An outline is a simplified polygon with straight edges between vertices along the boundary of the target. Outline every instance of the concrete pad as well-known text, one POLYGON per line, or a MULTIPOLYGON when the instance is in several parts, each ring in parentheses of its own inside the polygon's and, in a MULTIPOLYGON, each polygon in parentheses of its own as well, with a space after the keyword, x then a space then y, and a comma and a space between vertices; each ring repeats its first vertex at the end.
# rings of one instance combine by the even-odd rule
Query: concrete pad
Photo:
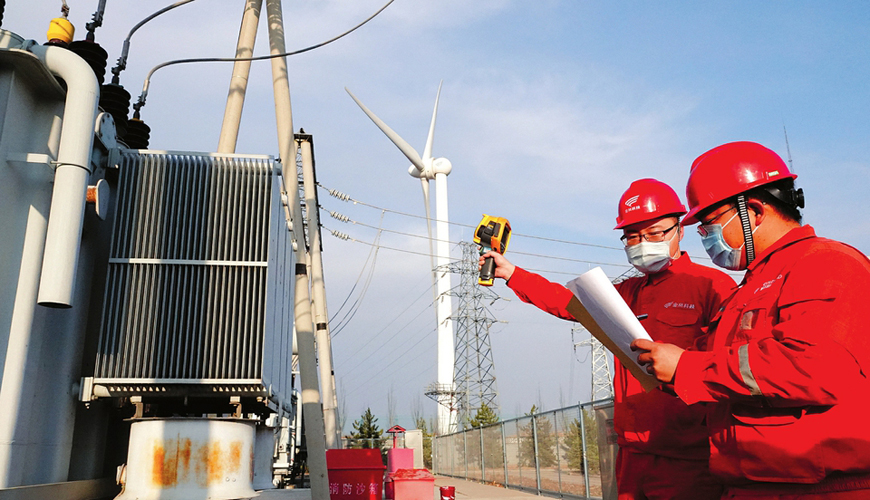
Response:
POLYGON ((440 486, 454 486, 456 490, 456 500, 467 500, 471 499, 480 500, 526 500, 534 498, 540 498, 538 495, 491 485, 449 477, 435 475, 435 489, 434 500, 440 500, 440 486))

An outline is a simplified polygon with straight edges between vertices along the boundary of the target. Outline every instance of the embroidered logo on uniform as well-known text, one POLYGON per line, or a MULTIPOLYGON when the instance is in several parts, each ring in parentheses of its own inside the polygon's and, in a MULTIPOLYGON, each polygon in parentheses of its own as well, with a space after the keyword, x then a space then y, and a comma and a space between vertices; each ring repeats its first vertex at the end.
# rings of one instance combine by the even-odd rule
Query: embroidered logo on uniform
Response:
POLYGON ((695 304, 689 303, 685 303, 672 301, 664 304, 663 308, 669 308, 673 307, 676 308, 694 310, 695 308, 695 304))
POLYGON ((771 280, 765 282, 752 293, 756 294, 759 292, 769 288, 778 280, 782 278, 782 274, 779 274, 777 277, 771 280))

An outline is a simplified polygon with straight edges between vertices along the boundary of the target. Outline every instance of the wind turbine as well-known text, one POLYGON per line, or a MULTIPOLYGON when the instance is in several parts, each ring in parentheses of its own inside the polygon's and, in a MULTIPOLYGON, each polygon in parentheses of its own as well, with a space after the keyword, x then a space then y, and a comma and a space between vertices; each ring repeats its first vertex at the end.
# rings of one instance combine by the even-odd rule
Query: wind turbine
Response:
POLYGON ((430 260, 434 260, 432 268, 436 291, 435 304, 437 323, 437 375, 438 407, 437 422, 439 434, 445 434, 455 430, 455 399, 453 393, 453 387, 455 355, 453 325, 450 315, 452 311, 452 300, 449 294, 450 286, 450 273, 445 269, 449 261, 449 241, 447 178, 452 169, 452 163, 444 157, 433 158, 432 153, 436 120, 442 82, 439 85, 427 140, 422 156, 411 146, 372 112, 346 88, 347 92, 365 113, 411 162, 408 172, 413 177, 420 179, 424 200, 430 251, 430 260), (435 251, 433 252, 432 228, 429 191, 430 180, 435 180, 436 208, 436 236, 435 251), (436 272, 438 268, 442 269, 440 273, 436 272))

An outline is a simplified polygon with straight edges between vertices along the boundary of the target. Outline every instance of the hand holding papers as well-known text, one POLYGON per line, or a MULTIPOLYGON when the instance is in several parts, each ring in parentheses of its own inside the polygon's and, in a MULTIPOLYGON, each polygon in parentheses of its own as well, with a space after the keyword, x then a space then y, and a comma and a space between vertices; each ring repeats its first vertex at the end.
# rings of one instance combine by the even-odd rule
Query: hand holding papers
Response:
POLYGON ((602 270, 596 267, 568 283, 567 288, 573 292, 575 296, 568 305, 567 309, 586 329, 611 351, 642 385, 647 391, 660 384, 654 377, 648 374, 642 366, 637 363, 636 354, 630 348, 631 342, 636 339, 652 340, 648 334, 602 270))

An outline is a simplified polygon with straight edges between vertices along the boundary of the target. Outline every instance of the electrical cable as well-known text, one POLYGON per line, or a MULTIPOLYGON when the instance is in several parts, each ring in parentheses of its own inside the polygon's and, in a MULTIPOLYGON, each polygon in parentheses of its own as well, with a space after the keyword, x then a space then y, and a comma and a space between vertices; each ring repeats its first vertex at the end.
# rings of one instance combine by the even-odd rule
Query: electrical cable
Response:
MULTIPOLYGON (((363 202, 352 198, 348 195, 342 192, 328 188, 317 182, 317 186, 327 191, 328 194, 342 201, 348 201, 368 207, 408 217, 426 219, 426 217, 414 214, 406 213, 381 207, 363 202)), ((519 236, 528 238, 565 244, 624 251, 624 247, 614 247, 539 236, 513 232, 511 236, 519 236)), ((612 264, 542 255, 543 254, 528 254, 517 251, 512 251, 511 254, 525 255, 562 260, 566 260, 598 265, 611 265, 624 267, 624 264, 612 264)), ((744 273, 727 270, 721 270, 732 277, 736 277, 739 282, 744 273)), ((450 225, 467 228, 476 228, 476 226, 466 224, 446 221, 450 225)), ((695 260, 700 260, 711 261, 711 257, 704 255, 695 255, 691 257, 695 260)), ((349 239, 349 237, 343 233, 335 231, 333 235, 342 239, 349 239)), ((552 272, 558 274, 565 274, 570 275, 574 273, 552 272)), ((419 254, 428 256, 430 254, 419 254)), ((362 225, 362 223, 355 223, 362 225)))
MULTIPOLYGON (((377 246, 378 248, 416 255, 429 257, 429 253, 419 252, 398 248, 372 243, 357 239, 343 233, 331 229, 321 224, 321 227, 340 239, 370 246, 377 246)), ((573 276, 577 276, 583 273, 573 272, 567 272, 547 270, 532 268, 523 268, 527 270, 540 273, 566 275, 573 276)), ((629 264, 620 264, 594 261, 576 260, 579 262, 592 265, 605 266, 611 266, 621 268, 629 267, 629 264)))
POLYGON ((266 60, 281 57, 286 57, 300 54, 324 46, 337 40, 351 33, 370 21, 396 0, 389 0, 384 5, 373 14, 363 21, 352 28, 337 36, 323 42, 299 50, 277 54, 244 58, 220 58, 216 57, 180 59, 165 62, 158 65, 151 69, 147 75, 143 85, 143 89, 136 104, 134 104, 134 117, 139 118, 140 109, 145 105, 152 75, 159 69, 172 65, 189 63, 208 62, 221 62, 254 61, 266 60))
MULTIPOLYGON (((427 312, 432 304, 430 301, 422 311, 412 318, 389 338, 384 343, 384 345, 388 345, 395 337, 409 326, 413 322, 419 318, 423 313, 427 312)), ((354 370, 373 355, 379 351, 375 350, 352 367, 347 371, 349 372, 354 370)), ((358 353, 376 338, 378 334, 376 335, 360 348, 356 349, 355 353, 358 353)), ((380 331, 383 332, 387 327, 380 331)), ((415 304, 419 297, 414 302, 415 304)), ((424 293, 428 292, 427 289, 424 293)), ((400 347, 402 344, 399 344, 400 347)))
POLYGON ((399 369, 404 367, 411 362, 416 360, 420 355, 432 352, 429 349, 422 351, 416 356, 408 360, 405 364, 395 368, 389 372, 385 371, 392 366, 411 350, 422 342, 427 339, 435 340, 431 346, 426 346, 430 348, 434 347, 437 343, 437 338, 434 338, 429 334, 436 333, 437 328, 427 331, 425 336, 421 337, 416 343, 411 346, 401 354, 395 357, 392 361, 385 365, 379 365, 377 372, 367 379, 360 383, 350 391, 353 392, 360 388, 364 387, 365 385, 376 377, 387 379, 389 375, 393 373, 399 369))
MULTIPOLYGON (((381 207, 357 200, 342 192, 327 188, 318 182, 317 186, 324 190, 330 195, 342 201, 350 201, 357 204, 403 216, 423 219, 427 218, 424 216, 402 212, 381 207)), ((623 247, 617 247, 587 243, 544 237, 514 232, 512 232, 512 237, 519 236, 533 239, 537 239, 567 244, 623 251, 623 247)), ((450 225, 460 227, 475 229, 478 226, 448 221, 442 221, 435 219, 431 220, 435 222, 445 222, 450 225)))
MULTIPOLYGON (((376 333, 364 344, 360 347, 356 349, 355 353, 357 354, 362 351, 382 333, 401 317, 428 292, 434 285, 433 283, 415 299, 401 312, 376 333)), ((425 310, 417 314, 411 321, 419 317, 425 310)), ((410 322, 400 328, 400 331, 406 328, 410 322)), ((427 310, 432 303, 425 305, 427 310)))
MULTIPOLYGON (((333 211, 328 211, 329 215, 333 218, 342 222, 380 230, 385 232, 417 238, 424 239, 429 239, 428 236, 387 229, 383 229, 364 223, 356 221, 333 211)), ((592 261, 564 257, 552 256, 541 254, 516 251, 511 251, 512 254, 529 256, 581 263, 601 265, 616 265, 614 264, 603 264, 592 261)), ((434 238, 432 240, 436 242, 444 241, 453 245, 457 245, 462 242, 457 241, 434 238)))
MULTIPOLYGON (((377 245, 380 240, 381 232, 379 231, 375 239, 374 254, 372 258, 372 263, 368 275, 361 291, 357 298, 351 306, 350 311, 339 321, 335 328, 335 336, 352 320, 358 310, 363 298, 364 298, 373 278, 379 248, 377 245)), ((382 215, 381 223, 383 220, 383 213, 382 215)))
POLYGON ((146 23, 158 16, 168 11, 180 6, 195 1, 193 0, 181 0, 159 10, 145 18, 132 28, 123 42, 121 54, 117 61, 116 66, 111 69, 112 74, 113 72, 112 84, 119 84, 120 73, 125 70, 130 47, 130 41, 133 34, 146 23))

